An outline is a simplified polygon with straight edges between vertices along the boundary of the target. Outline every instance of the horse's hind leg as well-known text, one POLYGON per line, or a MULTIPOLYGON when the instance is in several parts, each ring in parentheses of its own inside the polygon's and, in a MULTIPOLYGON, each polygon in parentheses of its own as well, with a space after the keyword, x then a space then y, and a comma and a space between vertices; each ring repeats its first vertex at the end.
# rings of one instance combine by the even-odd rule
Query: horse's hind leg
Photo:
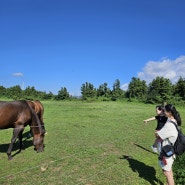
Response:
POLYGON ((23 137, 22 132, 23 134, 23 130, 21 130, 18 136, 19 137, 20 151, 23 149, 24 150, 25 149, 22 141, 23 137))
POLYGON ((7 151, 8 159, 10 160, 14 157, 11 156, 11 152, 13 148, 13 144, 14 144, 21 131, 23 132, 24 128, 25 127, 21 127, 19 128, 14 128, 13 131, 13 135, 11 141, 11 142, 7 151))

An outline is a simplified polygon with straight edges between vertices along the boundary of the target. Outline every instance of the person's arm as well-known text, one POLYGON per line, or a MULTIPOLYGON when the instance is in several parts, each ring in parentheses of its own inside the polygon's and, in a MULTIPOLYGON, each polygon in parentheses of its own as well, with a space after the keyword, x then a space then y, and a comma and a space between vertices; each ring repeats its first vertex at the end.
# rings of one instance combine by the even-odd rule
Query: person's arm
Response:
POLYGON ((144 119, 144 123, 148 123, 147 122, 156 120, 156 118, 154 117, 150 117, 152 118, 149 118, 145 120, 144 119))
POLYGON ((165 124, 160 130, 156 131, 156 135, 162 139, 162 140, 166 140, 164 139, 175 137, 177 133, 175 126, 175 125, 172 124, 167 121, 165 124))
POLYGON ((159 139, 161 139, 161 138, 158 134, 156 130, 155 135, 155 137, 159 139))

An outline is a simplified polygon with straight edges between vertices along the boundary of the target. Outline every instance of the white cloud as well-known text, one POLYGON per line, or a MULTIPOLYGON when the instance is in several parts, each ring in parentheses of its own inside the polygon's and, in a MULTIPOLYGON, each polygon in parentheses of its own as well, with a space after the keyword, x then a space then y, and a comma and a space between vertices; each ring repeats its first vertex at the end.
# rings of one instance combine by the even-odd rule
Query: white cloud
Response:
POLYGON ((16 76, 23 76, 23 73, 19 72, 18 73, 14 73, 11 75, 16 76))
POLYGON ((159 61, 149 61, 143 69, 143 71, 138 73, 138 78, 142 79, 140 80, 144 80, 148 83, 149 83, 158 76, 170 79, 172 83, 173 83, 177 82, 180 76, 184 78, 185 78, 185 56, 179 56, 181 57, 174 59, 176 60, 172 60, 165 58, 163 58, 159 61))
POLYGON ((122 85, 121 88, 123 90, 127 90, 128 88, 128 83, 126 83, 122 85))

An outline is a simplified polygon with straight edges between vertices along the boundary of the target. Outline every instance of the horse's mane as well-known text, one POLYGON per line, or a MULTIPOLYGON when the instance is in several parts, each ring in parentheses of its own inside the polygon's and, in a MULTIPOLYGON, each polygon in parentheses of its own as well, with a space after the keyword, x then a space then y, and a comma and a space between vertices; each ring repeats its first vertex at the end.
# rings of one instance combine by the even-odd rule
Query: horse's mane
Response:
POLYGON ((43 133, 44 132, 42 127, 41 122, 36 113, 29 105, 28 103, 27 103, 30 108, 32 115, 32 121, 30 126, 34 132, 37 131, 38 131, 37 128, 39 128, 39 132, 39 133, 43 133))

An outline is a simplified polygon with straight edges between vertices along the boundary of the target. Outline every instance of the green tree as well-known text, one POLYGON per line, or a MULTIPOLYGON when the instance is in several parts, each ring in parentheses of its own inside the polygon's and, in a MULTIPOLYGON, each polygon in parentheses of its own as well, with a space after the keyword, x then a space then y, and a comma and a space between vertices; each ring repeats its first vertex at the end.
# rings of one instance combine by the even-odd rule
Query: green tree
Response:
POLYGON ((46 99, 47 100, 55 98, 54 97, 53 93, 51 92, 47 93, 46 92, 42 93, 42 99, 46 99))
POLYGON ((176 84, 174 85, 174 89, 173 94, 174 96, 178 96, 182 98, 184 101, 185 99, 185 79, 181 77, 180 77, 176 84))
POLYGON ((0 97, 6 96, 6 88, 2 86, 0 86, 0 97))
POLYGON ((127 98, 132 99, 130 98, 142 99, 142 100, 146 98, 148 89, 146 83, 146 81, 142 80, 141 80, 138 78, 132 77, 132 79, 128 86, 128 89, 126 93, 127 98))
POLYGON ((111 93, 111 91, 108 87, 108 84, 106 83, 102 84, 101 84, 97 90, 97 96, 100 97, 110 97, 111 93))
POLYGON ((58 91, 58 95, 54 98, 57 100, 64 100, 69 98, 69 94, 66 87, 61 87, 61 90, 58 91))
POLYGON ((28 86, 23 92, 24 98, 32 100, 38 98, 38 92, 33 85, 32 87, 28 86))
POLYGON ((22 97, 22 90, 20 86, 18 85, 11 87, 6 89, 8 99, 9 98, 11 98, 15 100, 23 98, 22 97))
POLYGON ((112 96, 111 100, 112 99, 114 101, 116 101, 118 99, 122 99, 124 94, 124 93, 120 86, 120 80, 118 79, 116 79, 113 85, 112 96))
POLYGON ((94 88, 94 85, 90 83, 86 82, 85 84, 82 84, 81 89, 82 99, 86 100, 88 98, 92 98, 96 97, 97 93, 96 88, 94 88))
POLYGON ((150 102, 155 103, 153 102, 162 103, 167 102, 171 99, 172 95, 172 84, 170 80, 166 78, 162 77, 157 77, 149 84, 148 91, 147 102, 150 102))

